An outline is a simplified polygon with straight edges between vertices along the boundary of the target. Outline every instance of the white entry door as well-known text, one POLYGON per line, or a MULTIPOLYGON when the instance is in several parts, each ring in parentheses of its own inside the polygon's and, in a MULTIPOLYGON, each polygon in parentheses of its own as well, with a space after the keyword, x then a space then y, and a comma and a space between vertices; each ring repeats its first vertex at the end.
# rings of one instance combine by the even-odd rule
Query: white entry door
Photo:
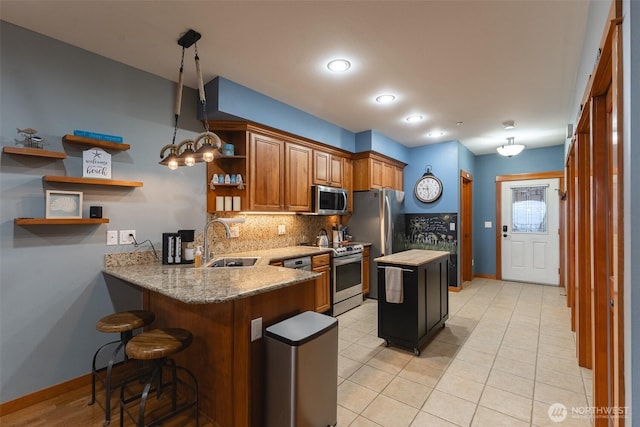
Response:
POLYGON ((556 190, 559 186, 559 178, 518 181, 505 181, 501 183, 501 228, 502 242, 501 249, 502 279, 554 285, 559 285, 559 202, 556 190))

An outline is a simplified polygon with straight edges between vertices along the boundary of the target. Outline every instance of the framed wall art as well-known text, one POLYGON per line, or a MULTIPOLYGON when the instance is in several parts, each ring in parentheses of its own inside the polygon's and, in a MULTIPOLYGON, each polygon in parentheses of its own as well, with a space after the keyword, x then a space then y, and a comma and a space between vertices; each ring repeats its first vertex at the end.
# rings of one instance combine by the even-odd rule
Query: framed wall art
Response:
POLYGON ((46 219, 53 218, 78 219, 82 219, 82 208, 83 192, 69 191, 47 190, 46 193, 46 204, 45 215, 46 219))

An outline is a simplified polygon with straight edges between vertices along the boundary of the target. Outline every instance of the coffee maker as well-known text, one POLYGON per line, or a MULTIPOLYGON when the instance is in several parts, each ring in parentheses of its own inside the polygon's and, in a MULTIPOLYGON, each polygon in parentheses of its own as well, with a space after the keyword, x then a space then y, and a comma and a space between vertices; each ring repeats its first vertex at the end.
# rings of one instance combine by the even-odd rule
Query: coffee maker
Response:
MULTIPOLYGON (((181 248, 180 246, 181 254, 181 263, 186 264, 190 264, 194 263, 194 253, 193 249, 190 244, 194 242, 195 230, 178 230, 178 234, 180 235, 181 243, 181 248)), ((177 244, 175 248, 178 248, 177 244)))
POLYGON ((195 230, 178 230, 178 232, 162 233, 162 264, 192 264, 194 261, 193 252, 188 250, 188 245, 194 241, 195 230))

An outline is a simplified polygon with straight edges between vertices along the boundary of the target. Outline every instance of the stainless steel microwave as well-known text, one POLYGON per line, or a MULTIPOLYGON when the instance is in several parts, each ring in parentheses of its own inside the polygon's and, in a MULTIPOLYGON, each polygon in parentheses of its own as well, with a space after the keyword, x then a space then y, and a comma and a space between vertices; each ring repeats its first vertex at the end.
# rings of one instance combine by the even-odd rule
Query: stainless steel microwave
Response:
POLYGON ((312 212, 319 215, 343 215, 348 213, 348 192, 346 189, 324 186, 312 186, 312 212))

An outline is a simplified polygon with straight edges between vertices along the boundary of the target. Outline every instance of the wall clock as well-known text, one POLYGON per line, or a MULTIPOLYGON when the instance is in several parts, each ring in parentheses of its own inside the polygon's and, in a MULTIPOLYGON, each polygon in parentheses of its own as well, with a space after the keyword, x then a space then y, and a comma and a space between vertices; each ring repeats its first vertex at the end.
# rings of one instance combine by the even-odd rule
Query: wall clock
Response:
POLYGON ((429 164, 426 168, 426 172, 418 179, 414 187, 414 194, 421 202, 428 203, 434 202, 441 196, 443 188, 442 182, 431 172, 431 167, 429 164))

